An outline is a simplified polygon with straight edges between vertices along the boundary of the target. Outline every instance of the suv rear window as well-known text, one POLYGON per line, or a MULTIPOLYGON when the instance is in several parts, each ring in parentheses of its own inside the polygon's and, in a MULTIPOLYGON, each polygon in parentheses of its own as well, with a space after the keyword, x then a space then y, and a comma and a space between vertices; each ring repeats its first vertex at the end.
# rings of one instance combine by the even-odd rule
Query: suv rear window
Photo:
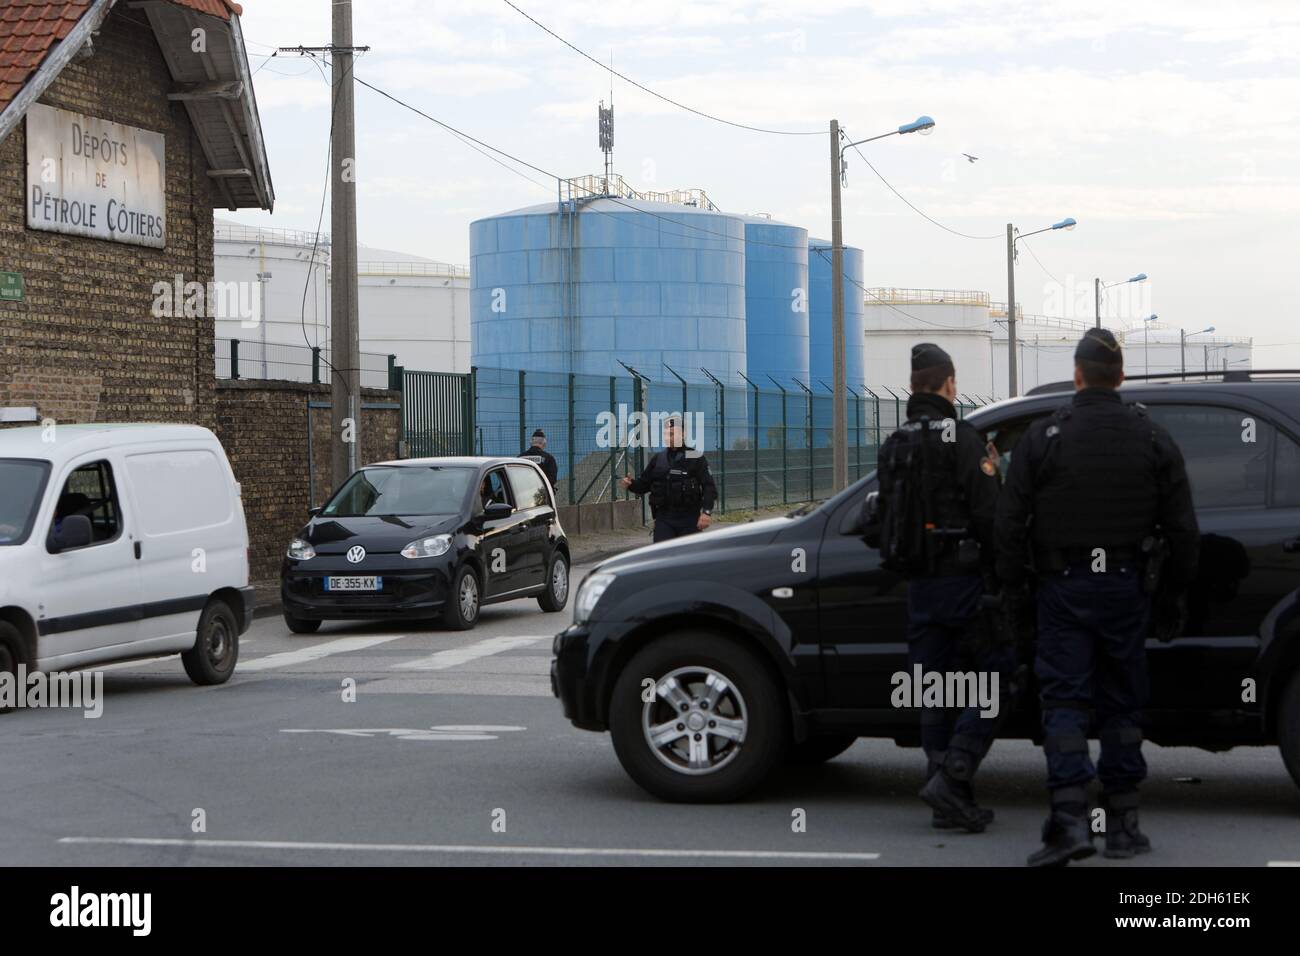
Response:
POLYGON ((1199 508, 1248 507, 1263 508, 1266 504, 1273 425, 1239 409, 1206 405, 1151 405, 1148 410, 1153 420, 1167 429, 1182 451, 1191 485, 1195 505, 1199 508))

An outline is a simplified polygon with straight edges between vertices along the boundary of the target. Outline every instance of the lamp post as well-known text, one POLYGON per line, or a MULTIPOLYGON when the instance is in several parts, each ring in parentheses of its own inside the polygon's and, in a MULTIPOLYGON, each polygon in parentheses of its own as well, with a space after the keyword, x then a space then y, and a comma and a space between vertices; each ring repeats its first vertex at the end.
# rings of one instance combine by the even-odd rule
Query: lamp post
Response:
POLYGON ((1144 373, 1149 377, 1149 339, 1150 323, 1155 322, 1158 318, 1158 314, 1153 314, 1143 319, 1144 329, 1144 373))
POLYGON ((917 132, 928 133, 936 124, 930 116, 923 116, 886 133, 841 145, 842 134, 837 120, 830 120, 832 261, 832 373, 833 409, 832 433, 833 467, 832 484, 833 494, 847 486, 846 351, 844 320, 843 251, 841 196, 845 170, 844 152, 849 148, 891 136, 917 132))
POLYGON ((1077 224, 1075 218, 1066 218, 1052 225, 1029 233, 1019 234, 1012 223, 1007 224, 1008 317, 1008 353, 1009 397, 1016 397, 1018 393, 1017 381, 1015 297, 1015 243, 1021 239, 1044 232, 1061 229, 1072 230, 1077 224))
POLYGON ((1101 328, 1101 312, 1100 305, 1103 291, 1114 286, 1124 284, 1135 283, 1145 281, 1148 277, 1146 273, 1141 273, 1126 280, 1121 280, 1114 282, 1103 284, 1100 278, 1095 278, 1095 324, 1097 328, 1101 328))
POLYGON ((1206 328, 1192 333, 1187 333, 1184 329, 1180 329, 1180 362, 1182 377, 1186 377, 1185 345, 1187 338, 1196 335, 1214 332, 1216 327, 1210 326, 1206 328))

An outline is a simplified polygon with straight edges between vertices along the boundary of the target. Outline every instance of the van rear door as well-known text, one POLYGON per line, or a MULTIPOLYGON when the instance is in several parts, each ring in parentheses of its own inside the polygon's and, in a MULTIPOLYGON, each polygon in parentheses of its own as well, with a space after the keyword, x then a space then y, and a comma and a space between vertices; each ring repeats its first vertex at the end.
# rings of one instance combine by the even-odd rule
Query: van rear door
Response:
POLYGON ((144 615, 141 637, 164 648, 186 649, 193 644, 200 613, 212 593, 223 587, 238 587, 245 583, 246 541, 229 468, 220 450, 202 443, 180 444, 132 449, 126 455, 128 482, 137 513, 137 558, 144 615))

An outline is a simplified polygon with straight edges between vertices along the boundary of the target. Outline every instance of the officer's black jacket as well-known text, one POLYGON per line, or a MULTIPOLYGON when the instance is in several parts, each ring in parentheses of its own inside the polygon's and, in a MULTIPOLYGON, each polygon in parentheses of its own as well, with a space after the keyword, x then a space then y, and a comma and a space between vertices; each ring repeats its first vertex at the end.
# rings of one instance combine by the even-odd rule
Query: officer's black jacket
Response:
POLYGON ((936 393, 916 392, 909 397, 906 409, 908 421, 916 421, 925 416, 933 421, 953 420, 955 441, 941 446, 951 445, 953 459, 944 466, 951 471, 951 481, 955 484, 952 502, 958 514, 941 516, 944 521, 966 523, 972 535, 981 544, 981 554, 986 558, 993 553, 993 530, 999 486, 997 474, 990 463, 988 472, 983 469, 982 462, 986 457, 985 443, 977 429, 968 422, 958 419, 955 407, 946 398, 936 393))
POLYGON ((657 482, 665 481, 671 468, 681 469, 693 476, 700 485, 702 510, 712 510, 716 499, 716 486, 704 455, 691 456, 686 453, 692 449, 679 447, 662 450, 654 455, 638 477, 633 479, 629 490, 638 495, 650 493, 657 482))
POLYGON ((541 448, 533 446, 520 453, 517 457, 528 459, 533 461, 540 466, 553 488, 557 485, 558 475, 558 468, 556 460, 553 455, 541 448))
POLYGON ((1013 449, 1010 468, 998 503, 996 525, 997 571, 1000 582, 1017 587, 1025 581, 1031 559, 1052 553, 1090 556, 1093 549, 1134 551, 1159 528, 1171 548, 1164 574, 1165 586, 1175 591, 1185 588, 1196 573, 1199 532, 1182 454, 1166 430, 1151 420, 1142 406, 1126 405, 1116 389, 1086 388, 1076 392, 1070 407, 1033 423, 1013 449))

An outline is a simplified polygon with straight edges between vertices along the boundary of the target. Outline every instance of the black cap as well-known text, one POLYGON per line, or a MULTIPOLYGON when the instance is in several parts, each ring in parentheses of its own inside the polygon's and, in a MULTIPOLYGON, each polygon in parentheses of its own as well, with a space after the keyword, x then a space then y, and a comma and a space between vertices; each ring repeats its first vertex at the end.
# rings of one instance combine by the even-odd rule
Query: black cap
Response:
POLYGON ((532 437, 535 438, 544 438, 546 437, 544 432, 540 427, 533 432, 532 437))
POLYGON ((911 368, 913 372, 920 371, 945 364, 952 364, 951 356, 938 345, 931 343, 920 343, 912 347, 911 356, 911 368))
POLYGON ((1077 345, 1074 355, 1076 361, 1086 360, 1108 365, 1122 365, 1123 359, 1121 347, 1115 337, 1108 329, 1092 328, 1086 332, 1077 345))

